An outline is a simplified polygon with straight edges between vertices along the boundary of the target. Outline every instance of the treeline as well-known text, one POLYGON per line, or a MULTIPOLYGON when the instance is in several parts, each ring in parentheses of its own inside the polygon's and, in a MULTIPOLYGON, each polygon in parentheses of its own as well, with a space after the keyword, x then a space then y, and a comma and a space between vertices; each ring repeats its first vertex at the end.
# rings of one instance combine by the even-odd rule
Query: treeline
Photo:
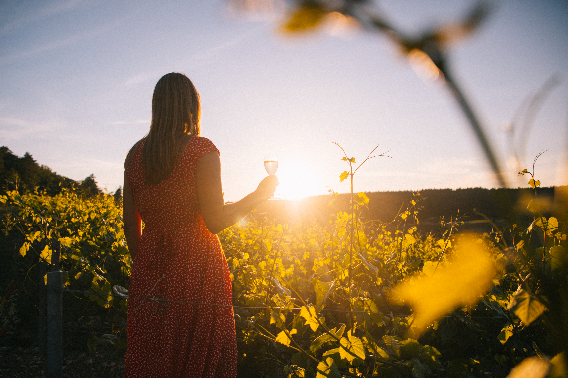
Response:
MULTIPOLYGON (((448 189, 429 189, 418 192, 405 191, 367 192, 369 203, 365 206, 361 206, 361 217, 369 221, 374 220, 386 223, 394 221, 399 213, 405 211, 413 200, 417 203, 411 211, 419 211, 420 222, 424 225, 439 223, 442 219, 446 222, 457 219, 465 221, 480 220, 484 216, 494 221, 505 221, 512 224, 526 221, 534 215, 527 208, 530 201, 537 202, 542 208, 543 216, 555 216, 561 221, 568 222, 568 203, 557 201, 556 191, 568 192, 568 185, 559 187, 527 188, 486 189, 482 188, 448 189)), ((93 174, 80 181, 73 180, 53 172, 49 167, 37 163, 27 151, 23 157, 15 156, 7 147, 0 147, 0 191, 17 190, 21 193, 37 191, 56 196, 63 189, 73 190, 85 196, 92 196, 102 194, 93 174)), ((270 201, 262 206, 259 210, 282 222, 287 222, 296 220, 326 222, 338 212, 349 210, 350 194, 339 194, 334 196, 317 196, 298 201, 270 201)), ((122 195, 120 187, 114 195, 116 199, 121 199, 122 195)))
MULTIPOLYGON (((53 172, 48 166, 38 164, 31 154, 26 152, 23 157, 18 157, 7 147, 3 145, 0 149, 0 194, 10 190, 16 190, 22 194, 35 191, 42 192, 52 196, 57 194, 66 189, 75 191, 85 196, 95 196, 103 193, 97 184, 93 173, 81 181, 76 181, 53 172)), ((120 188, 117 194, 120 197, 120 188)))
MULTIPOLYGON (((559 200, 558 191, 568 192, 568 186, 561 186, 532 189, 526 188, 487 189, 483 188, 449 189, 428 189, 417 192, 407 191, 367 192, 368 204, 360 207, 360 216, 367 221, 378 221, 384 223, 391 223, 401 218, 396 216, 410 209, 411 215, 417 210, 421 229, 434 227, 442 222, 458 221, 469 222, 483 220, 487 218, 494 222, 512 224, 530 223, 534 215, 527 207, 539 205, 541 215, 549 217, 554 216, 564 223, 568 220, 568 202, 559 200), (417 205, 411 205, 413 200, 417 205)), ((349 211, 350 203, 350 194, 339 194, 334 196, 322 196, 310 197, 299 202, 287 201, 270 201, 262 206, 259 210, 283 222, 298 220, 314 220, 320 222, 328 222, 339 211, 349 211)))

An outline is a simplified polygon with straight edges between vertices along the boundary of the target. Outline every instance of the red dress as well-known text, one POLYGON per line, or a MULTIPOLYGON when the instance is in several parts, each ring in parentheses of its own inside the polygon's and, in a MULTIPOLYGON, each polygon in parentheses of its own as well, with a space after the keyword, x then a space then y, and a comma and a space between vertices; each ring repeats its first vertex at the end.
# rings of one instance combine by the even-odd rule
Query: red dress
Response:
POLYGON ((142 158, 143 141, 138 145, 130 162, 124 166, 135 204, 144 223, 144 228, 133 266, 129 290, 128 311, 128 339, 125 372, 126 377, 236 377, 237 352, 230 273, 218 238, 206 228, 199 210, 195 178, 196 167, 199 159, 206 153, 218 150, 209 139, 194 136, 189 142, 183 155, 168 178, 156 185, 145 185, 142 158))

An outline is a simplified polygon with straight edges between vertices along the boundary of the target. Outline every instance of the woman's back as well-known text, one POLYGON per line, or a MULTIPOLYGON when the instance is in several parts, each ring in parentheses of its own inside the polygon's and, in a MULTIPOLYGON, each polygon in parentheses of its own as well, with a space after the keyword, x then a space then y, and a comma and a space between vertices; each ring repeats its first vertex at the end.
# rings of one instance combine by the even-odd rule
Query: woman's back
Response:
POLYGON ((186 146, 183 154, 168 177, 156 185, 146 184, 144 176, 143 155, 144 141, 140 142, 127 159, 125 169, 134 202, 145 225, 136 256, 130 284, 128 339, 126 377, 234 377, 236 373, 236 345, 229 270, 217 236, 211 233, 205 225, 200 211, 196 185, 196 170, 200 157, 217 149, 207 138, 193 137, 186 146))
POLYGON ((181 158, 175 166, 170 176, 156 185, 146 184, 142 158, 142 152, 144 144, 144 139, 137 145, 126 168, 126 172, 136 204, 142 219, 146 225, 162 227, 198 222, 201 220, 195 180, 195 170, 200 157, 206 153, 216 149, 212 142, 205 138, 195 137, 189 141, 181 158))

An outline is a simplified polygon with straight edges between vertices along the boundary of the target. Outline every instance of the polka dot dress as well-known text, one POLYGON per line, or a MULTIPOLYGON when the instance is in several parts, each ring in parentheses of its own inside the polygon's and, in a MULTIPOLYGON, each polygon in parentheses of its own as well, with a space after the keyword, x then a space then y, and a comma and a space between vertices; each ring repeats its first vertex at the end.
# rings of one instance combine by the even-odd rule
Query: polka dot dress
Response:
POLYGON ((230 273, 218 238, 206 228, 199 210, 195 176, 197 162, 206 153, 218 150, 209 139, 194 136, 189 142, 183 156, 167 179, 156 185, 146 185, 144 181, 144 171, 142 163, 142 141, 135 151, 126 172, 136 206, 145 225, 134 263, 130 284, 130 298, 128 302, 128 342, 125 374, 126 378, 143 377, 236 377, 237 353, 230 273))

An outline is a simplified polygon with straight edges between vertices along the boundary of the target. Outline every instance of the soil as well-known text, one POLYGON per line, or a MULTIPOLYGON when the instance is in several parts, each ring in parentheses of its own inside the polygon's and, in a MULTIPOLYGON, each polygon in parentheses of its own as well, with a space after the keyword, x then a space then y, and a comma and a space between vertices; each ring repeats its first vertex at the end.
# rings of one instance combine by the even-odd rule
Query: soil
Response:
MULTIPOLYGON (((105 350, 92 352, 76 351, 64 351, 62 365, 62 378, 81 378, 98 377, 111 378, 124 376, 124 355, 115 351, 105 350)), ((0 376, 4 378, 37 378, 45 376, 45 358, 40 355, 39 347, 32 347, 28 348, 20 347, 0 347, 0 376)))

